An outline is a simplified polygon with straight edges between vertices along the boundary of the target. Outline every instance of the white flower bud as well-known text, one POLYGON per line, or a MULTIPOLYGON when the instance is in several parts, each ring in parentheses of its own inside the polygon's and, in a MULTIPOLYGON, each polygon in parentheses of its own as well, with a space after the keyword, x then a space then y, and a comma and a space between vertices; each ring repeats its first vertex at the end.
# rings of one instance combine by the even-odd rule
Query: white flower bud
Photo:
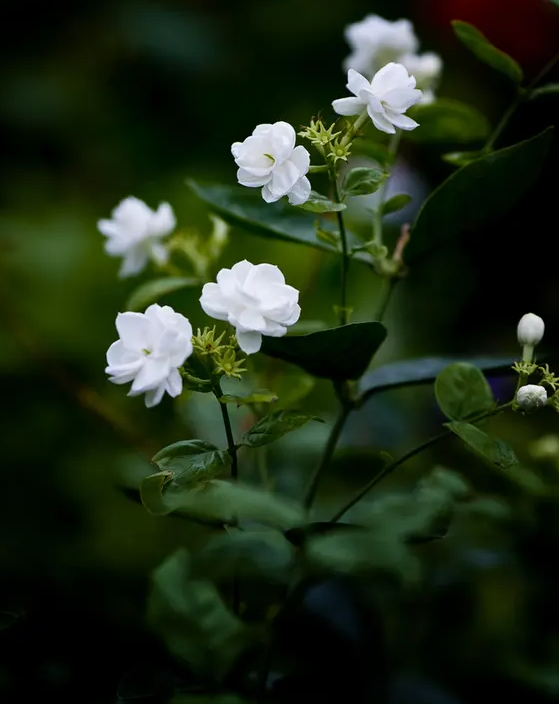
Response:
POLYGON ((518 391, 516 397, 516 401, 521 410, 526 411, 534 411, 544 407, 547 403, 547 394, 546 390, 543 386, 530 384, 521 387, 518 391))
POLYGON ((543 337, 545 328, 544 322, 542 318, 532 313, 526 313, 520 320, 518 324, 517 333, 519 344, 522 346, 526 345, 533 346, 537 345, 543 337))

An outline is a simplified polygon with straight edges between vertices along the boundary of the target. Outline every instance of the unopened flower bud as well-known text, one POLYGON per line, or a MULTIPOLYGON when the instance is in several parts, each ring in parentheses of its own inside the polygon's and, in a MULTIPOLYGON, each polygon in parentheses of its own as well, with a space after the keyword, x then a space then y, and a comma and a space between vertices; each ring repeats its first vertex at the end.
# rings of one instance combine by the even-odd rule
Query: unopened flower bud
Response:
POLYGON ((516 397, 516 401, 520 409, 528 412, 537 410, 543 407, 547 404, 547 391, 543 386, 530 384, 521 387, 518 391, 516 397))
POLYGON ((519 343, 523 346, 525 345, 534 346, 538 344, 543 337, 545 328, 544 322, 542 318, 532 313, 526 313, 520 320, 518 324, 517 333, 519 343))

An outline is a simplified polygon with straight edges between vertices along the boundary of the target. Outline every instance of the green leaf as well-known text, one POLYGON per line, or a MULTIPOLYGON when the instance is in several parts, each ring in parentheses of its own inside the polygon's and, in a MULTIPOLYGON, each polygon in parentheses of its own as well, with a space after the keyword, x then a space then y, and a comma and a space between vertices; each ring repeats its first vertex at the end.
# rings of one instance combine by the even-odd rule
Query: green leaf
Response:
POLYGON ((232 395, 228 394, 223 396, 218 400, 222 403, 235 403, 239 407, 245 405, 268 403, 273 403, 278 400, 278 396, 274 393, 265 389, 255 391, 248 395, 244 396, 232 395))
POLYGON ((239 444, 250 447, 258 447, 266 445, 303 426, 310 421, 325 422, 316 416, 310 416, 296 411, 284 410, 280 410, 265 416, 255 423, 241 438, 239 444))
MULTIPOLYGON (((529 97, 531 99, 536 99, 542 96, 555 94, 559 94, 559 83, 549 83, 534 89, 530 92, 529 97)), ((559 0, 556 1, 559 3, 559 0)))
POLYGON ((507 54, 498 49, 493 45, 489 41, 481 32, 472 25, 456 19, 452 24, 455 33, 458 39, 479 59, 496 70, 506 75, 515 83, 520 84, 523 78, 523 73, 521 68, 517 62, 507 54))
POLYGON ((382 205, 382 211, 383 215, 385 215, 398 211, 402 209, 411 202, 412 198, 409 194, 398 194, 385 201, 382 205))
POLYGON ((382 324, 377 322, 356 323, 300 336, 288 336, 281 338, 264 337, 261 351, 268 355, 297 365, 314 376, 335 380, 358 379, 365 371, 374 355, 386 337, 386 330, 382 324))
POLYGON ((331 212, 336 212, 344 210, 347 206, 342 203, 336 203, 321 194, 311 190, 309 198, 306 202, 298 206, 302 210, 321 214, 331 212))
POLYGON ((484 156, 487 152, 480 150, 475 151, 457 152, 446 153, 441 158, 448 163, 458 166, 462 166, 468 164, 473 161, 479 158, 484 156))
POLYGON ((221 680, 230 670, 248 642, 248 628, 228 609, 214 585, 207 581, 192 579, 189 553, 182 547, 167 559, 153 574, 153 586, 148 602, 148 620, 162 637, 171 653, 184 662, 196 673, 221 680))
POLYGON ((545 487, 539 478, 529 470, 520 466, 514 451, 508 443, 499 439, 492 438, 474 425, 460 421, 453 421, 445 425, 462 439, 470 449, 488 461, 493 466, 497 468, 509 479, 531 493, 538 495, 545 494, 545 487))
POLYGON ((197 439, 177 442, 162 449, 152 458, 152 462, 156 463, 162 471, 171 472, 173 483, 179 486, 189 487, 209 480, 227 470, 231 461, 228 453, 205 441, 197 439))
MULTIPOLYGON (((306 213, 299 208, 291 206, 283 199, 275 203, 265 203, 257 189, 237 187, 202 185, 192 180, 186 181, 192 191, 228 224, 239 227, 248 232, 265 238, 300 244, 339 254, 337 249, 316 236, 316 214, 306 213)), ((355 234, 347 232, 349 246, 360 244, 359 239, 355 234)), ((369 263, 371 258, 364 254, 356 259, 369 263)), ((321 221, 324 225, 330 221, 325 219, 321 221)))
POLYGON ((432 250, 440 246, 448 239, 498 220, 534 185, 544 164, 552 138, 553 128, 549 128, 540 134, 523 142, 489 154, 466 165, 456 171, 433 192, 423 205, 411 230, 411 238, 403 253, 407 264, 415 263, 432 250))
POLYGON ((465 144, 475 142, 484 142, 490 133, 491 127, 486 117, 475 108, 459 101, 448 99, 437 99, 434 103, 418 105, 408 111, 409 116, 419 123, 419 127, 409 132, 404 133, 405 137, 410 140, 428 143, 451 144, 465 144))
POLYGON ((472 357, 467 360, 448 357, 420 357, 415 359, 399 361, 381 366, 367 373, 359 382, 359 391, 365 399, 376 393, 396 388, 433 382, 440 373, 450 364, 461 361, 466 361, 483 371, 494 375, 507 373, 512 375, 511 366, 517 359, 513 357, 472 357))
POLYGON ((373 139, 357 138, 352 145, 352 155, 364 155, 369 157, 382 166, 388 166, 394 163, 395 159, 395 155, 389 149, 387 145, 373 139))
POLYGON ((388 175, 384 170, 377 168, 356 167, 347 173, 343 181, 342 190, 345 195, 350 196, 355 196, 366 195, 374 193, 386 179, 388 175))
POLYGON ((305 513, 301 504, 290 499, 264 490, 237 482, 233 483, 215 479, 190 489, 170 482, 162 482, 163 491, 158 505, 152 497, 151 505, 159 511, 154 515, 175 512, 184 517, 211 523, 234 525, 240 520, 253 521, 287 530, 302 524, 305 519, 305 513))
POLYGON ((142 503, 148 512, 155 516, 160 516, 167 515, 173 511, 173 507, 169 502, 165 500, 163 493, 165 486, 172 481, 172 472, 161 472, 150 476, 143 479, 140 486, 140 495, 142 503))
POLYGON ((316 384, 316 379, 312 376, 296 369, 284 370, 284 372, 274 377, 273 382, 278 394, 278 400, 275 405, 276 410, 296 407, 314 388, 316 384))
POLYGON ((229 579, 234 575, 247 578, 257 578, 264 581, 285 584, 289 582, 294 561, 294 549, 290 542, 279 532, 267 530, 251 531, 231 529, 227 532, 212 537, 200 552, 195 555, 193 567, 195 574, 218 582, 229 579))
POLYGON ((168 277, 152 280, 147 282, 136 288, 129 298, 126 304, 126 310, 133 311, 142 311, 151 304, 158 301, 166 295, 184 288, 198 286, 201 284, 200 280, 194 277, 168 277))
POLYGON ((482 412, 491 409, 494 405, 493 393, 484 375, 478 368, 471 364, 463 362, 457 362, 446 367, 437 377, 435 381, 435 393, 440 410, 451 420, 465 420, 482 412))

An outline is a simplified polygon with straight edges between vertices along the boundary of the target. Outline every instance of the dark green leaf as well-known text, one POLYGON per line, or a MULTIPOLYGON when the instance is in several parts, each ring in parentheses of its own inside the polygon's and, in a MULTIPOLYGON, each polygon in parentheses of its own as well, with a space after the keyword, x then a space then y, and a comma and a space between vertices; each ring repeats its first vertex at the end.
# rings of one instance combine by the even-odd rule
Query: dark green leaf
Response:
POLYGON ((464 420, 476 415, 493 407, 494 403, 493 395, 490 387, 482 372, 474 365, 464 362, 457 362, 446 367, 437 377, 435 381, 435 393, 440 410, 451 420, 464 420))
POLYGON ((227 532, 212 537, 204 547, 194 558, 193 569, 195 574, 218 582, 236 575, 284 584, 289 582, 294 558, 294 548, 281 533, 273 531, 252 531, 231 529, 227 532))
POLYGON ((177 485, 172 482, 161 482, 163 491, 158 504, 152 495, 150 505, 155 507, 156 511, 149 511, 158 515, 164 515, 175 511, 182 516, 205 522, 235 525, 239 520, 253 521, 287 530, 300 525, 304 522, 305 515, 302 505, 285 497, 254 487, 238 483, 232 483, 214 479, 203 485, 192 488, 177 485))
POLYGON ((188 487, 207 481, 227 470, 230 465, 230 457, 228 453, 205 441, 197 439, 177 442, 162 449, 152 458, 152 462, 156 463, 162 471, 172 472, 172 482, 178 485, 188 487))
POLYGON ((286 370, 274 377, 273 381, 279 397, 274 407, 279 410, 281 408, 283 409, 297 407, 303 399, 312 391, 316 384, 316 379, 312 376, 302 371, 295 369, 286 370))
POLYGON ((172 472, 162 472, 147 477, 142 480, 140 487, 140 495, 142 503, 149 513, 156 516, 161 516, 169 514, 173 511, 173 506, 165 498, 163 494, 164 487, 172 481, 172 472))
MULTIPOLYGON (((550 83, 534 89, 530 92, 530 99, 535 99, 542 96, 554 94, 559 94, 559 83, 550 83)), ((559 0, 556 1, 559 3, 559 0)))
POLYGON ((201 285, 199 279, 192 277, 167 277, 153 280, 147 282, 135 289, 129 298, 126 304, 126 310, 133 311, 142 311, 151 304, 160 300, 163 296, 181 289, 201 285))
POLYGON ((388 175, 386 172, 378 168, 356 167, 347 173, 343 181, 342 190, 345 195, 352 196, 368 195, 375 192, 386 179, 388 175))
POLYGON ((459 40, 479 59, 496 70, 508 76, 513 81, 518 84, 522 82, 523 74, 521 67, 514 59, 491 44, 488 40, 480 31, 470 24, 456 19, 452 24, 455 33, 459 40))
POLYGON ((344 210, 347 206, 342 203, 336 203, 321 194, 314 191, 311 191, 309 198, 306 202, 299 206, 300 209, 314 213, 323 214, 321 213, 335 212, 344 210))
POLYGON ((383 215, 385 215, 398 211, 402 209, 411 202, 412 198, 409 194, 398 194, 385 201, 382 205, 382 211, 383 215))
POLYGON ((407 139, 429 143, 449 144, 461 144, 485 141, 491 130, 488 120, 475 107, 450 99, 437 99, 435 102, 423 105, 417 105, 409 111, 408 115, 419 123, 419 127, 404 134, 407 139))
POLYGON ((301 336, 289 336, 281 338, 264 337, 261 351, 270 356, 298 365, 310 374, 319 377, 339 380, 358 379, 365 371, 374 355, 386 337, 386 330, 382 324, 377 322, 355 323, 301 336))
POLYGON ((432 193, 421 209, 411 231, 411 238, 403 253, 407 264, 413 264, 435 248, 439 247, 448 239, 498 220, 530 189, 537 180, 546 158, 554 129, 549 128, 539 135, 518 144, 494 152, 472 162, 457 170, 432 193))
POLYGON ((229 395, 222 396, 219 400, 222 403, 234 403, 239 407, 245 405, 268 403, 273 403, 278 400, 278 396, 274 393, 265 389, 255 391, 250 394, 245 396, 229 395))
MULTIPOLYGON (((400 387, 429 383, 433 382, 443 369, 453 363, 465 360, 449 357, 421 357, 415 359, 399 361, 381 366, 367 373, 359 382, 359 390, 365 399, 378 392, 400 387)), ((511 367, 517 358, 499 357, 495 358, 489 357, 471 357, 467 361, 483 371, 496 375, 507 373, 512 374, 511 367)))
POLYGON ((227 674, 246 645, 248 629, 225 605, 215 586, 209 582, 191 578, 189 554, 185 549, 180 549, 168 558, 154 573, 152 590, 148 603, 148 618, 153 627, 163 638, 171 653, 187 664, 196 673, 220 680, 227 674))
MULTIPOLYGON (((275 203, 265 203, 257 189, 237 187, 202 185, 188 179, 188 184, 194 193, 228 224, 239 227, 250 233, 267 238, 301 244, 335 253, 338 251, 316 235, 316 214, 306 213, 299 208, 291 206, 283 199, 275 203)), ((358 244, 360 239, 352 233, 347 233, 350 246, 358 244)), ((364 254, 357 258, 370 264, 370 258, 364 254)), ((325 225, 330 221, 324 218, 321 222, 325 225)))
POLYGON ((239 444, 251 447, 257 447, 266 445, 301 427, 310 421, 315 421, 324 422, 320 418, 304 414, 297 411, 287 410, 279 410, 263 417, 244 434, 241 438, 239 444))
POLYGON ((483 156, 488 153, 481 150, 474 151, 458 152, 454 152, 448 153, 443 155, 443 160, 451 164, 458 166, 462 166, 468 164, 473 161, 483 156))

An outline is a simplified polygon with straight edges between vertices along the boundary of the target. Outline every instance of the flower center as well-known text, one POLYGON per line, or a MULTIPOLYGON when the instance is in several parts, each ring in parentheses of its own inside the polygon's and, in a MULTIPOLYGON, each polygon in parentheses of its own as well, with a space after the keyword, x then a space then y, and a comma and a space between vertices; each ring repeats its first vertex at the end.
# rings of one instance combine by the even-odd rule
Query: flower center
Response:
POLYGON ((142 352, 147 356, 150 355, 152 351, 148 349, 144 348, 143 350, 142 348, 142 352))
POLYGON ((272 163, 275 163, 275 158, 271 155, 266 153, 263 155, 272 161, 272 163))

